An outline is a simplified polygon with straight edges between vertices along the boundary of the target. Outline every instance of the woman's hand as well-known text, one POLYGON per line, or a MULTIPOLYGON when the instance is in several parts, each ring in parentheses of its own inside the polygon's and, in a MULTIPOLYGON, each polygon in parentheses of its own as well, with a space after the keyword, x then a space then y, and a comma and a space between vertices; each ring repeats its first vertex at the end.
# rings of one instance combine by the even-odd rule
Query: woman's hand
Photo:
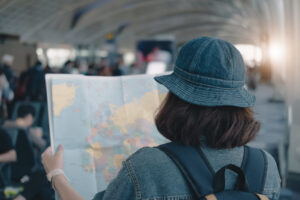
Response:
POLYGON ((44 152, 42 155, 42 162, 45 169, 47 173, 48 173, 56 169, 63 169, 63 146, 61 145, 59 145, 55 154, 53 154, 51 147, 48 147, 44 152))
MULTIPOLYGON (((63 146, 59 145, 55 154, 53 154, 51 147, 48 147, 42 155, 42 162, 47 173, 47 174, 52 171, 58 169, 63 169, 63 146)), ((66 178, 66 177, 61 174, 54 177, 53 184, 56 190, 59 194, 61 200, 71 200, 69 199, 76 200, 84 200, 84 198, 79 195, 76 190, 73 189, 66 178)))

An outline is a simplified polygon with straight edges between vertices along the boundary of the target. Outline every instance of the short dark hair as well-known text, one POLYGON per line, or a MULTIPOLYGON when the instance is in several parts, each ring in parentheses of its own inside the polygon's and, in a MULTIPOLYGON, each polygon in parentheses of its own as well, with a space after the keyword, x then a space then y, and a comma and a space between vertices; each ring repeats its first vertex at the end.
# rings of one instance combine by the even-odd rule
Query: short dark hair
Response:
POLYGON ((19 118, 23 118, 30 114, 34 117, 35 115, 35 110, 33 106, 29 105, 21 105, 18 109, 17 115, 19 118))
POLYGON ((244 145, 254 139, 260 127, 260 123, 254 119, 252 108, 245 108, 230 106, 225 106, 211 107, 194 105, 182 100, 178 97, 170 92, 169 92, 163 103, 161 105, 155 118, 155 121, 157 128, 161 134, 170 140, 182 143, 182 144, 187 145, 200 146, 204 139, 207 145, 213 148, 221 149, 226 148, 232 148, 244 145))

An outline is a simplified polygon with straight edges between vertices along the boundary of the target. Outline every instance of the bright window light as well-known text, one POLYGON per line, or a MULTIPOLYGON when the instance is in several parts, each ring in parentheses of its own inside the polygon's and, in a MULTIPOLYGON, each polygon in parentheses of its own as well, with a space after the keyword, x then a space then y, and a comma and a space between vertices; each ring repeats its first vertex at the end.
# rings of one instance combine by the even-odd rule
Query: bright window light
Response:
POLYGON ((48 60, 50 66, 53 67, 62 67, 64 63, 68 60, 73 60, 75 57, 75 51, 72 49, 53 48, 52 48, 48 48, 46 53, 48 60))
POLYGON ((37 48, 36 51, 37 56, 38 60, 42 62, 44 66, 45 65, 47 64, 47 59, 45 54, 44 53, 42 48, 37 48))
POLYGON ((253 67, 258 66, 261 64, 262 58, 262 51, 260 47, 254 45, 244 44, 238 44, 234 46, 239 50, 243 57, 245 64, 249 67, 253 67))
POLYGON ((134 63, 135 61, 135 53, 131 52, 126 52, 124 55, 124 64, 126 65, 130 65, 134 63))
POLYGON ((90 55, 90 51, 85 49, 83 49, 79 51, 80 56, 84 57, 88 57, 90 55))
POLYGON ((37 48, 36 50, 36 54, 39 56, 43 55, 43 51, 42 48, 37 48))
POLYGON ((167 67, 166 63, 162 62, 151 62, 149 63, 148 63, 147 67, 146 74, 158 74, 162 73, 166 71, 166 67, 167 67))
POLYGON ((283 61, 283 60, 285 56, 285 50, 284 45, 283 45, 279 43, 271 43, 269 47, 269 55, 272 61, 274 62, 283 61))
POLYGON ((97 50, 95 54, 97 55, 95 56, 102 57, 107 57, 108 56, 108 52, 104 50, 97 50))

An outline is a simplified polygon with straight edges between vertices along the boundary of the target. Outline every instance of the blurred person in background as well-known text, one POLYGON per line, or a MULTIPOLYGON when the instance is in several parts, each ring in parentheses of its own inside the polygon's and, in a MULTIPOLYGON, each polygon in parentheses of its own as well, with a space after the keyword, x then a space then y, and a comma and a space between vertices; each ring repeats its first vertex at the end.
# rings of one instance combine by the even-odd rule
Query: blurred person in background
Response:
POLYGON ((16 162, 17 158, 17 154, 13 146, 13 144, 11 138, 7 132, 4 129, 0 128, 0 175, 1 173, 0 180, 0 188, 5 186, 7 180, 8 182, 9 180, 9 178, 5 172, 5 170, 4 165, 9 164, 13 162, 16 162))
POLYGON ((46 92, 45 73, 42 64, 40 61, 36 61, 35 65, 30 69, 29 70, 27 76, 28 76, 27 80, 26 93, 26 98, 32 101, 46 101, 46 92))
POLYGON ((97 74, 96 69, 94 64, 89 64, 87 74, 85 75, 91 76, 95 76, 97 74))
POLYGON ((7 111, 7 107, 6 103, 13 100, 14 96, 14 94, 12 90, 10 89, 9 82, 8 82, 4 73, 2 69, 0 67, 0 120, 1 124, 5 119, 7 119, 8 114, 7 111))
POLYGON ((12 55, 6 54, 2 57, 2 62, 0 66, 0 68, 3 72, 5 74, 6 78, 8 81, 11 89, 14 90, 15 88, 15 84, 16 78, 12 69, 13 61, 14 61, 14 57, 12 55))
POLYGON ((247 85, 249 89, 254 90, 255 90, 259 82, 261 77, 260 74, 259 70, 259 66, 255 60, 254 59, 246 65, 247 71, 246 81, 246 85, 247 85))
MULTIPOLYGON (((0 180, 0 188, 6 187, 7 181, 10 181, 10 178, 8 173, 7 172, 7 165, 8 167, 10 163, 15 162, 16 162, 17 158, 17 154, 13 146, 13 144, 11 138, 7 132, 4 129, 0 128, 0 175, 1 173, 0 180)), ((0 199, 4 198, 1 195, 0 194, 0 199)))
POLYGON ((108 65, 108 60, 106 58, 102 58, 100 64, 99 62, 99 66, 98 66, 96 71, 96 75, 101 76, 111 76, 112 73, 110 67, 108 65))
POLYGON ((121 68, 120 63, 115 63, 112 68, 112 76, 119 76, 124 75, 124 72, 121 68))
POLYGON ((17 116, 17 120, 8 120, 4 122, 3 127, 6 128, 22 128, 28 130, 30 140, 31 140, 35 148, 37 156, 46 146, 46 142, 44 138, 43 140, 43 131, 41 128, 37 127, 33 127, 35 116, 35 111, 33 107, 29 105, 21 105, 18 110, 17 116))
POLYGON ((117 60, 118 65, 119 63, 119 68, 121 69, 122 75, 128 75, 130 71, 130 67, 126 65, 125 64, 124 62, 123 55, 119 55, 119 56, 117 60))
POLYGON ((136 74, 141 74, 141 68, 138 67, 137 63, 134 63, 130 65, 128 69, 127 74, 133 75, 136 74))
POLYGON ((147 62, 155 62, 153 61, 163 62, 167 64, 167 65, 171 63, 172 56, 171 55, 168 51, 163 50, 159 47, 155 47, 147 56, 146 58, 147 62))
POLYGON ((65 74, 69 74, 76 73, 75 71, 74 73, 74 68, 75 66, 73 61, 69 60, 67 60, 64 65, 60 72, 61 73, 65 74))
POLYGON ((100 67, 97 71, 97 75, 100 76, 111 76, 112 74, 110 67, 106 66, 104 66, 100 67))
POLYGON ((49 65, 48 63, 47 63, 44 69, 44 73, 46 74, 49 73, 53 73, 53 71, 49 65))
POLYGON ((128 70, 124 65, 123 63, 123 59, 122 55, 118 55, 118 56, 113 65, 111 70, 112 72, 112 76, 118 76, 125 75, 125 70, 129 71, 128 70))
MULTIPOLYGON (((12 68, 14 60, 14 56, 8 54, 4 54, 2 58, 2 62, 0 64, 0 68, 3 72, 9 84, 10 91, 11 89, 13 92, 16 88, 16 76, 12 68)), ((11 99, 7 101, 6 100, 5 105, 7 109, 7 117, 10 117, 10 115, 12 111, 13 107, 13 103, 12 100, 14 99, 11 99)))
POLYGON ((20 185, 24 188, 23 191, 13 200, 54 200, 54 191, 52 190, 50 185, 45 177, 45 172, 42 170, 38 170, 31 172, 24 176, 26 179, 24 178, 25 181, 20 185))
POLYGON ((22 71, 19 77, 16 82, 15 95, 15 100, 18 101, 24 101, 26 97, 26 91, 29 78, 29 74, 30 68, 29 66, 26 70, 22 71))
MULTIPOLYGON (((14 192, 20 185, 23 189, 21 192, 14 200, 54 200, 54 195, 45 177, 45 172, 39 169, 31 172, 27 172, 23 179, 19 182, 14 182, 14 186, 7 185, 11 187, 15 188, 14 192)), ((0 128, 0 164, 8 164, 16 162, 18 159, 17 152, 13 146, 12 141, 8 133, 4 129, 0 128)), ((0 187, 7 187, 1 184, 4 180, 0 180, 0 187)), ((1 177, 7 179, 10 177, 1 177)), ((5 197, 1 197, 1 199, 3 198, 5 197)))
POLYGON ((89 68, 88 63, 85 59, 79 59, 78 62, 78 68, 79 74, 87 75, 88 71, 88 66, 89 68))
POLYGON ((2 99, 8 101, 12 101, 14 97, 14 94, 12 90, 10 89, 8 80, 7 79, 2 69, 0 69, 0 91, 2 95, 2 99))
POLYGON ((17 156, 16 152, 13 147, 11 139, 9 135, 4 129, 0 128, 0 164, 14 162, 17 160, 17 156))

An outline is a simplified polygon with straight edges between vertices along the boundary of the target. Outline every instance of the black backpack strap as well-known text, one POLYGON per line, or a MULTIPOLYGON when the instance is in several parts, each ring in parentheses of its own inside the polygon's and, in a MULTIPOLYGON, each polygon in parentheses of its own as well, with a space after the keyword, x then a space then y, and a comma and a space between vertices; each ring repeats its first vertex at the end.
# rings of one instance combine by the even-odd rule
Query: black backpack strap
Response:
POLYGON ((185 178, 197 199, 199 199, 206 195, 213 193, 212 183, 214 172, 208 162, 201 150, 191 146, 186 146, 173 142, 172 142, 158 146, 158 148, 167 154, 172 160, 180 170, 185 178))
POLYGON ((249 191, 251 192, 258 193, 262 193, 265 185, 266 174, 268 166, 266 155, 262 150, 246 146, 245 145, 245 149, 244 160, 247 162, 243 162, 242 167, 242 168, 244 172, 248 183, 249 191))

